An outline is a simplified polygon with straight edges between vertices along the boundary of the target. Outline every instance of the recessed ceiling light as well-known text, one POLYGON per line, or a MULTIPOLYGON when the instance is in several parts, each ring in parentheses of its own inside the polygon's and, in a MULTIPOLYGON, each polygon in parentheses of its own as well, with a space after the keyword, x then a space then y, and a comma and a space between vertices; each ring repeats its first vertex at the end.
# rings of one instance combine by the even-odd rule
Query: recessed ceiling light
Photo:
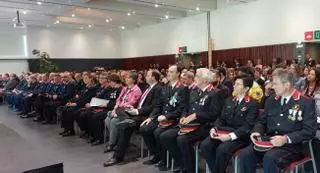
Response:
POLYGON ((73 17, 76 17, 76 15, 74 14, 70 15, 73 17))
POLYGON ((87 8, 87 10, 91 10, 91 8, 87 8))
POLYGON ((56 20, 54 24, 59 24, 61 22, 58 20, 56 20))
POLYGON ((195 8, 197 9, 195 10, 200 11, 200 8, 198 7, 195 8))
POLYGON ((137 12, 133 11, 132 10, 132 14, 135 14, 137 12))
POLYGON ((88 25, 89 28, 93 27, 91 26, 93 25, 88 25))
POLYGON ((109 23, 111 21, 108 19, 106 19, 106 22, 109 23))
POLYGON ((125 28, 125 26, 121 26, 121 29, 124 30, 125 28))
POLYGON ((169 16, 167 15, 164 17, 167 19, 169 19, 169 16))
POLYGON ((156 9, 157 8, 160 6, 157 4, 154 5, 156 9))
POLYGON ((41 4, 43 3, 38 1, 37 4, 39 5, 43 5, 41 4))
POLYGON ((26 12, 25 10, 21 13, 26 14, 27 14, 27 10, 26 12))
POLYGON ((129 13, 127 13, 128 16, 132 16, 131 15, 130 11, 129 13))

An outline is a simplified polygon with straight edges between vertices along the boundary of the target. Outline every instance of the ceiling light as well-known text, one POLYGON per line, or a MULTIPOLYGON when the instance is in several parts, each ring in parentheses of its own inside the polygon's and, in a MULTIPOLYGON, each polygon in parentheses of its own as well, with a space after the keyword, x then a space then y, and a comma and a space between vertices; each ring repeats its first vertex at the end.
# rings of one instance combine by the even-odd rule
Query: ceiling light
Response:
POLYGON ((81 27, 79 28, 82 30, 85 28, 81 27))
POLYGON ((59 24, 61 22, 58 20, 56 20, 54 24, 59 24))
POLYGON ((91 8, 87 8, 87 10, 91 10, 91 8))
POLYGON ((121 29, 124 30, 125 28, 125 26, 121 26, 121 29))
POLYGON ((75 17, 75 14, 70 15, 73 17, 75 17))
POLYGON ((106 22, 109 23, 111 21, 108 19, 106 19, 106 22))
POLYGON ((110 18, 108 19, 111 21, 114 19, 110 18))
POLYGON ((198 7, 196 7, 196 11, 200 11, 200 8, 198 7))
POLYGON ((129 13, 127 13, 128 16, 132 16, 131 15, 130 11, 129 13))
POLYGON ((160 6, 157 4, 154 5, 156 9, 157 8, 160 6))
POLYGON ((37 4, 39 5, 43 5, 41 4, 43 3, 38 1, 37 4))
POLYGON ((88 25, 89 28, 93 27, 91 26, 93 25, 88 25))
POLYGON ((132 11, 132 14, 135 14, 135 11, 132 11))
POLYGON ((26 12, 25 10, 21 13, 26 14, 27 14, 27 10, 26 12))
POLYGON ((169 19, 169 16, 167 15, 164 16, 166 17, 164 18, 169 19))

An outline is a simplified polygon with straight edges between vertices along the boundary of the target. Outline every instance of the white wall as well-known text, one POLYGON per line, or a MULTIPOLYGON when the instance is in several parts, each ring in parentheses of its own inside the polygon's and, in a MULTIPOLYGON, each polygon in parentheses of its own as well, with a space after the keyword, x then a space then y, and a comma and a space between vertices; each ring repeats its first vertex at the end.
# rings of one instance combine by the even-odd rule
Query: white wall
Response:
POLYGON ((91 30, 76 30, 66 29, 44 28, 34 28, 28 28, 28 47, 30 55, 33 49, 37 49, 43 51, 48 52, 52 58, 120 58, 121 54, 120 40, 120 36, 119 32, 115 31, 114 32, 91 30))
POLYGON ((183 46, 188 46, 188 52, 194 52, 203 51, 207 50, 207 36, 206 27, 207 29, 206 20, 206 14, 202 14, 182 19, 170 21, 155 25, 146 26, 133 30, 124 31, 121 33, 122 53, 122 58, 135 57, 146 56, 166 54, 173 54, 178 52, 178 47, 183 46))
POLYGON ((29 70, 28 64, 27 60, 6 60, 0 59, 0 74, 7 73, 12 73, 21 74, 23 72, 28 72, 29 70))
POLYGON ((320 29, 320 10, 318 10, 320 4, 320 0, 258 0, 253 2, 245 4, 233 6, 228 8, 220 9, 212 12, 212 35, 214 39, 215 49, 224 49, 265 45, 287 43, 296 42, 299 40, 304 41, 304 32, 309 30, 320 29))

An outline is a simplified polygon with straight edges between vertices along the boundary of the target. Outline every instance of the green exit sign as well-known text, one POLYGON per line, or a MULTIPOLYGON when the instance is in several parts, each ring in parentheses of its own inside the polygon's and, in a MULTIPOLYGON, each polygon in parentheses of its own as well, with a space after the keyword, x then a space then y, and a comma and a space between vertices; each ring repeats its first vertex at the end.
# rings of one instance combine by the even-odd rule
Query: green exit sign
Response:
POLYGON ((318 31, 314 31, 314 39, 316 40, 320 40, 320 30, 316 30, 318 31))

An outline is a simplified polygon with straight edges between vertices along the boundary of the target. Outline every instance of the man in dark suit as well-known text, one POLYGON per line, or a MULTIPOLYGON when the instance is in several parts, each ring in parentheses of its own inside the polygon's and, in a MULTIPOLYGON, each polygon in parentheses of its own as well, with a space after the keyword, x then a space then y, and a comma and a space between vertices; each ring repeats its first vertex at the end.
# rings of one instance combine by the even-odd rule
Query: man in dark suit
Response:
POLYGON ((214 127, 210 131, 210 136, 200 143, 200 147, 201 155, 205 158, 211 172, 218 173, 222 173, 226 172, 226 169, 233 152, 240 148, 247 146, 250 142, 249 137, 249 133, 253 126, 256 121, 259 112, 259 105, 253 100, 248 96, 248 92, 253 84, 253 78, 248 76, 238 76, 235 78, 234 93, 235 97, 230 97, 226 100, 221 114, 214 123, 214 127), (225 135, 218 132, 225 131, 225 135))
MULTIPOLYGON (((120 162, 124 159, 125 153, 130 141, 131 136, 136 128, 141 124, 146 117, 148 117, 157 104, 158 104, 161 93, 161 86, 159 82, 160 80, 160 73, 156 70, 149 70, 146 77, 146 82, 150 85, 143 94, 138 105, 137 109, 132 108, 132 109, 127 110, 129 117, 116 125, 119 130, 119 140, 117 144, 117 148, 114 153, 111 159, 106 162, 103 166, 111 166, 120 162)), ((143 122, 149 124, 152 119, 149 118, 143 122)))
POLYGON ((196 74, 195 81, 197 88, 190 92, 189 100, 189 104, 187 108, 183 113, 180 122, 179 127, 172 128, 161 134, 160 138, 161 146, 165 147, 170 153, 174 159, 175 163, 178 168, 175 172, 189 172, 187 173, 195 172, 194 155, 193 148, 194 142, 203 140, 209 132, 209 124, 214 122, 220 113, 220 112, 224 103, 220 101, 223 100, 223 94, 216 90, 211 84, 213 80, 213 74, 208 68, 202 68, 197 70, 196 74))
POLYGON ((240 156, 240 172, 251 173, 256 172, 256 164, 263 161, 263 168, 265 173, 273 173, 278 172, 278 168, 284 168, 293 162, 304 156, 303 151, 303 142, 313 139, 316 132, 317 126, 314 100, 303 96, 300 91, 295 90, 294 83, 295 79, 294 74, 284 69, 276 69, 273 74, 273 88, 277 96, 275 96, 268 98, 265 104, 264 115, 255 125, 253 129, 250 137, 255 146, 250 146, 241 151, 240 156), (260 151, 261 141, 267 141, 263 143, 271 143, 266 146, 264 151, 260 151))
POLYGON ((155 166, 162 168, 166 167, 165 166, 165 152, 160 144, 160 134, 168 129, 175 124, 176 124, 182 113, 185 109, 188 103, 189 92, 188 88, 182 85, 179 80, 179 77, 182 69, 176 65, 174 65, 169 67, 167 77, 170 82, 163 87, 161 93, 159 102, 150 114, 148 119, 144 121, 141 125, 140 130, 147 146, 150 151, 154 156, 152 159, 143 163, 149 165, 159 163, 155 166))

